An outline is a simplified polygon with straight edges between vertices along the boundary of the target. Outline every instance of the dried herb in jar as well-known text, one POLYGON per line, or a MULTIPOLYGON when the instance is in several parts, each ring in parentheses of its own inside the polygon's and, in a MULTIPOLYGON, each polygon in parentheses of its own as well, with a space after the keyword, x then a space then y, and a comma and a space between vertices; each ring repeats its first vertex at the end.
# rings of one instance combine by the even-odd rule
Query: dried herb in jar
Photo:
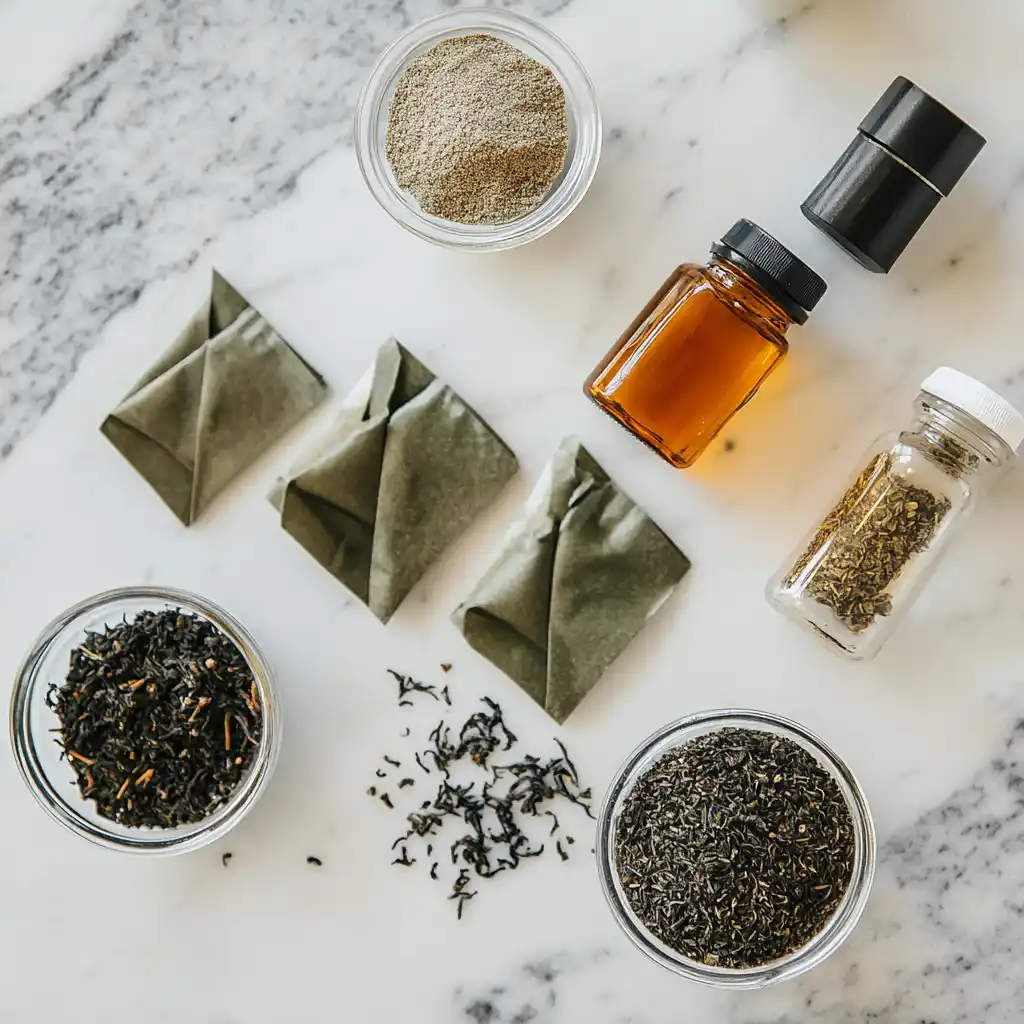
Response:
POLYGON ((623 804, 614 839, 617 870, 626 900, 643 925, 657 938, 687 958, 706 965, 734 969, 758 967, 780 959, 805 945, 825 927, 844 897, 851 881, 855 851, 851 811, 832 776, 799 743, 759 730, 728 728, 698 738, 661 757, 636 783, 623 804))
MULTIPOLYGON (((979 456, 964 445, 956 438, 948 433, 941 433, 934 431, 924 432, 918 442, 932 461, 955 479, 960 479, 976 470, 981 462, 979 456)), ((901 435, 901 443, 908 443, 907 438, 912 439, 912 435, 901 435)))
POLYGON ((804 585, 806 594, 831 610, 853 633, 862 633, 880 617, 891 614, 893 602, 889 589, 915 555, 927 549, 951 506, 949 499, 890 474, 889 456, 881 453, 868 465, 820 525, 813 539, 784 579, 785 586, 794 586, 805 572, 809 573, 804 585))
POLYGON ((171 828, 201 821, 229 798, 252 763, 261 741, 263 721, 259 690, 247 661, 232 640, 205 618, 175 610, 140 612, 134 619, 86 635, 85 641, 72 652, 66 683, 50 686, 46 702, 60 720, 60 741, 83 797, 94 802, 100 815, 127 827, 171 828))

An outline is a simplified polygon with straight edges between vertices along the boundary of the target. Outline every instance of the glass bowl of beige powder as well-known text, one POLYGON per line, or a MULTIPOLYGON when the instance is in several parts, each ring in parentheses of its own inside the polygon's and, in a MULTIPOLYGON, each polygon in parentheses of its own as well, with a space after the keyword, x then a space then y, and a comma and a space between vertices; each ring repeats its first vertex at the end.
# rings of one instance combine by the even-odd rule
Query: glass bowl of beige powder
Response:
POLYGON ((536 21, 506 11, 480 8, 459 10, 428 19, 401 35, 379 58, 361 92, 355 114, 354 135, 356 152, 367 186, 384 209, 407 230, 440 246, 475 251, 497 251, 535 240, 565 219, 579 204, 595 176, 601 148, 601 120, 593 84, 579 60, 561 40, 536 21))

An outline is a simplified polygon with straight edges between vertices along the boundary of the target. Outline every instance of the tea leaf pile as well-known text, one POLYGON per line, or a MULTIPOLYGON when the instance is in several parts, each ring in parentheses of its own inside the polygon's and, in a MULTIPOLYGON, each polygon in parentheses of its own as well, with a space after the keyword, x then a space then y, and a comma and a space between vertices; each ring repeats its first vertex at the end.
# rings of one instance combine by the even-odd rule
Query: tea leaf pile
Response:
POLYGON ((73 652, 65 684, 50 686, 46 700, 60 722, 60 742, 83 797, 93 801, 102 816, 125 826, 171 828, 200 821, 228 799, 251 764, 262 738, 262 710, 254 677, 239 649, 225 634, 204 618, 174 610, 140 612, 133 620, 106 627, 103 633, 91 632, 73 652))
POLYGON ((776 961, 804 945, 823 928, 841 902, 850 882, 854 857, 852 814, 835 781, 810 753, 794 742, 762 731, 730 728, 703 736, 666 754, 639 779, 625 800, 615 833, 616 863, 623 891, 636 916, 658 939, 690 959, 708 965, 734 969, 750 968, 776 961))

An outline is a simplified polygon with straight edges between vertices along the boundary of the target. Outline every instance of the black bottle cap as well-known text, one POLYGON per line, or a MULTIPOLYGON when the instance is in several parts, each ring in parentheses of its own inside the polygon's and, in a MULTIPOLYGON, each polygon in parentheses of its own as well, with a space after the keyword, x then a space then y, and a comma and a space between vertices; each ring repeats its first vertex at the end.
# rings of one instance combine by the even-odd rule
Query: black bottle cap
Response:
POLYGON ((861 122, 857 137, 800 207, 807 218, 869 269, 885 273, 891 268, 943 196, 947 196, 985 145, 985 138, 910 80, 899 76, 861 122))
POLYGON ((885 147, 933 185, 943 196, 947 196, 986 144, 985 138, 945 106, 903 76, 894 81, 860 124, 859 130, 885 147))
POLYGON ((735 223, 723 237, 711 247, 713 253, 737 265, 767 291, 795 322, 803 324, 827 289, 827 283, 801 260, 758 225, 747 219, 741 219, 735 223))

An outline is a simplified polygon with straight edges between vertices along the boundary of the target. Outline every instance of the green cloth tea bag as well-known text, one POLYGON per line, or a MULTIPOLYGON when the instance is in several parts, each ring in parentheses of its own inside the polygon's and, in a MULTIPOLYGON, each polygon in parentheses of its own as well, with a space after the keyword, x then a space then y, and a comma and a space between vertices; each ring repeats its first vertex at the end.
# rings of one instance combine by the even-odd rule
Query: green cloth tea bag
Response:
POLYGON ((387 622, 426 570, 515 475, 519 466, 513 453, 479 415, 393 338, 380 348, 372 373, 349 397, 335 427, 305 454, 286 481, 281 481, 270 499, 281 513, 281 525, 325 568, 355 594, 383 622, 387 622))
POLYGON ((524 517, 512 527, 497 558, 468 599, 454 613, 453 620, 471 646, 516 682, 559 723, 564 721, 671 594, 691 566, 689 560, 660 529, 614 482, 577 440, 567 439, 554 455, 528 501, 524 517))
POLYGON ((229 483, 324 399, 327 390, 325 382, 224 278, 214 271, 210 297, 170 348, 105 420, 100 430, 147 481, 186 526, 194 522, 229 483))

